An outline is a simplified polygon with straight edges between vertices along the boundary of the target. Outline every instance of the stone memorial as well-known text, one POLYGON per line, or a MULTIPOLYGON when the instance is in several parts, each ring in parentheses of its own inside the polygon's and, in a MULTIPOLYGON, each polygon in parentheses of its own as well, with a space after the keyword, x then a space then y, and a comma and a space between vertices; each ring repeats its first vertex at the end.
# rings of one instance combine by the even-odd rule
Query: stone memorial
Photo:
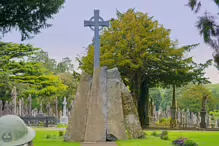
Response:
POLYGON ((0 101, 0 116, 4 115, 3 114, 3 104, 1 99, 0 101))
POLYGON ((62 104, 63 104, 63 113, 61 118, 60 119, 60 123, 63 124, 67 125, 68 123, 67 110, 66 108, 67 104, 66 97, 64 97, 64 100, 62 104))
POLYGON ((83 25, 88 26, 94 31, 94 44, 95 48, 94 53, 94 68, 93 77, 84 72, 81 75, 80 82, 77 91, 74 106, 74 108, 72 109, 65 137, 64 136, 65 141, 90 142, 97 142, 114 141, 118 139, 137 138, 143 137, 143 132, 141 128, 137 111, 132 100, 131 95, 126 88, 123 83, 119 72, 117 68, 109 70, 105 67, 100 68, 100 43, 99 32, 102 28, 99 27, 109 26, 109 21, 104 21, 99 15, 99 10, 94 10, 94 16, 89 21, 85 21, 83 25), (125 99, 126 99, 129 98, 128 103, 125 99), (126 134, 126 130, 127 130, 129 134, 126 134), (133 108, 133 111, 129 110, 133 108))
POLYGON ((16 115, 17 113, 16 109, 17 111, 17 94, 16 87, 13 87, 11 94, 12 98, 12 103, 13 101, 12 106, 13 106, 12 110, 12 114, 16 115))
POLYGON ((28 112, 29 117, 31 115, 32 107, 32 99, 31 94, 29 94, 28 99, 28 110, 27 108, 28 112))
POLYGON ((55 103, 55 115, 57 119, 59 115, 58 114, 58 98, 56 96, 55 103))

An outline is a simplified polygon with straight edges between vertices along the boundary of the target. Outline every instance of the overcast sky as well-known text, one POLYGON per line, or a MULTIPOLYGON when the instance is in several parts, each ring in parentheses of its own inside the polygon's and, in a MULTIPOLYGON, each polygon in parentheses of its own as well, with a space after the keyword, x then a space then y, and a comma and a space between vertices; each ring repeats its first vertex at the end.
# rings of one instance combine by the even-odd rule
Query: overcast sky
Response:
MULTIPOLYGON (((135 8, 136 11, 147 13, 152 16, 167 28, 172 30, 171 32, 172 39, 176 39, 179 40, 180 45, 187 45, 191 44, 200 43, 200 44, 190 55, 194 56, 195 61, 199 62, 203 62, 207 60, 212 58, 212 52, 211 48, 204 44, 201 37, 199 35, 195 25, 197 17, 189 8, 185 6, 187 0, 182 1, 172 0, 165 1, 163 0, 112 0, 108 1, 102 0, 82 0, 78 1, 70 0, 66 0, 65 7, 61 10, 59 14, 55 15, 53 20, 48 21, 54 25, 50 28, 41 31, 43 32, 32 39, 21 43, 30 43, 37 47, 39 47, 48 52, 50 57, 60 61, 63 57, 70 57, 75 63, 75 57, 85 51, 85 47, 91 42, 93 36, 93 32, 88 28, 84 28, 83 20, 89 20, 93 15, 93 9, 100 9, 100 15, 106 20, 116 17, 116 8, 121 12, 125 12, 130 8, 135 8)), ((213 67, 209 67, 206 72, 206 76, 210 77, 210 81, 213 83, 219 83, 219 75, 217 69, 213 67)), ((19 32, 13 32, 8 34, 1 40, 8 42, 13 42, 20 43, 20 36, 19 32)), ((218 9, 213 5, 215 4, 208 2, 203 10, 203 13, 206 9, 216 13, 218 9)))

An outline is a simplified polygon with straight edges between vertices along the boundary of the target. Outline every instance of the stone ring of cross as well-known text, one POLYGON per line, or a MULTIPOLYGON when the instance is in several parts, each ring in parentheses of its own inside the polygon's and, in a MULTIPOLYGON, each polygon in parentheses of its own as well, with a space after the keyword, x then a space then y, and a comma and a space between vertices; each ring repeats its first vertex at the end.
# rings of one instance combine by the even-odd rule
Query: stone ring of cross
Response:
MULTIPOLYGON (((92 17, 91 17, 89 21, 92 22, 94 22, 95 18, 94 16, 92 17)), ((96 30, 95 29, 94 26, 89 26, 92 31, 96 30)), ((99 20, 103 22, 104 21, 102 17, 99 16, 99 20)), ((100 26, 99 31, 103 30, 103 26, 100 26)))

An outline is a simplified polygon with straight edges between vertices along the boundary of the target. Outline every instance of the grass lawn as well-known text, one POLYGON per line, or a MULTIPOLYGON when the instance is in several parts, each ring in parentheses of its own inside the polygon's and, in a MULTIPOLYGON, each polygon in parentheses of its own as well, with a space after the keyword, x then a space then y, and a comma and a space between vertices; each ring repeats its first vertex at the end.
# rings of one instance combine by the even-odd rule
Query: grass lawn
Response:
MULTIPOLYGON (((172 132, 168 132, 169 138, 169 140, 162 140, 158 137, 148 136, 146 140, 136 140, 122 141, 118 141, 118 146, 172 146, 171 142, 181 136, 189 138, 196 142, 199 146, 219 146, 219 132, 202 132, 194 131, 190 132, 186 131, 170 131, 172 132)), ((147 132, 148 134, 149 136, 150 134, 151 132, 147 132)), ((160 133, 160 131, 157 131, 157 133, 160 133)))
POLYGON ((53 136, 54 135, 58 136, 59 134, 59 132, 58 131, 43 129, 44 128, 40 129, 36 128, 38 129, 35 129, 36 133, 36 138, 34 140, 34 146, 80 146, 80 144, 78 143, 71 143, 63 142, 63 140, 61 139, 56 138, 54 139, 47 139, 46 136, 49 135, 53 136))
MULTIPOLYGON (((197 142, 199 146, 219 146, 219 132, 199 132, 177 131, 172 131, 168 133, 169 137, 169 140, 165 141, 166 140, 161 140, 159 137, 147 136, 147 139, 143 140, 137 140, 119 141, 117 142, 118 146, 172 146, 171 142, 181 136, 185 137, 190 138, 196 142, 197 142)), ((34 141, 34 146, 80 146, 80 144, 78 143, 68 143, 62 141, 64 140, 57 138, 46 139, 46 136, 49 135, 53 136, 54 135, 58 136, 59 135, 58 131, 51 130, 45 129, 41 129, 37 128, 36 131, 36 135, 37 135, 34 141)), ((149 136, 151 132, 148 131, 147 133, 149 136)), ((160 131, 157 131, 157 133, 160 133, 160 131)))

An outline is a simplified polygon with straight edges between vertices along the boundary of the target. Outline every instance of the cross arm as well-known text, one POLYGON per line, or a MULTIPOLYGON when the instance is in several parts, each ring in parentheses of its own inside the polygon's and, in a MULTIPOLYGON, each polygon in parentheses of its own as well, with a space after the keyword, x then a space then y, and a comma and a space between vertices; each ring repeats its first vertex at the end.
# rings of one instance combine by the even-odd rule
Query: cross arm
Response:
POLYGON ((84 23, 84 27, 91 26, 95 26, 95 25, 94 21, 86 21, 85 19, 84 23))

